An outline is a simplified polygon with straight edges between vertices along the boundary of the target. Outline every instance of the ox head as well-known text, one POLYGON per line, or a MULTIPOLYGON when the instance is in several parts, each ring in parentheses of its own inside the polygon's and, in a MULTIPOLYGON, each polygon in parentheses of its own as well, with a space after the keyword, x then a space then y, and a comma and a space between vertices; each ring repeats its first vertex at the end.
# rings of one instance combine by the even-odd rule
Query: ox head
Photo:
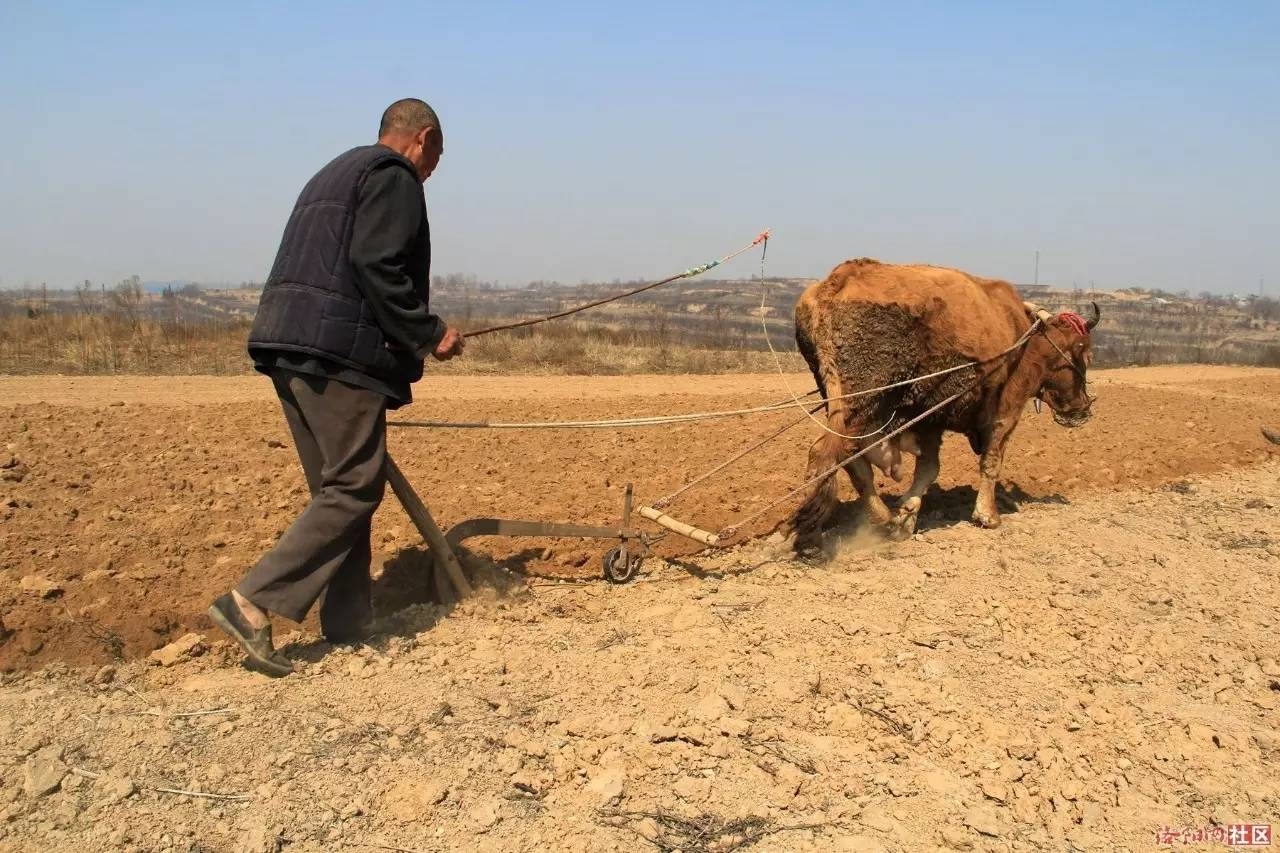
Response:
POLYGON ((1045 344, 1037 349, 1043 361, 1043 378, 1035 396, 1049 405, 1057 424, 1068 427, 1080 426, 1089 420, 1094 399, 1087 394, 1087 372, 1092 360, 1090 333, 1100 320, 1100 312, 1096 303, 1092 303, 1092 316, 1087 319, 1072 313, 1058 314, 1045 322, 1042 331, 1045 344))

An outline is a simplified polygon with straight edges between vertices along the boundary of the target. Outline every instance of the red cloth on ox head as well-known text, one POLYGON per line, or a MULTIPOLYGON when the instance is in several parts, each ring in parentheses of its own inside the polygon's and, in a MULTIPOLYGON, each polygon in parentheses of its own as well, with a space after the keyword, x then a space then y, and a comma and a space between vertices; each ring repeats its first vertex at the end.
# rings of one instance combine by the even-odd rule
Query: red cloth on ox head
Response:
POLYGON ((1082 316, 1073 312, 1063 312, 1057 315, 1059 319, 1066 323, 1070 328, 1082 337, 1088 337, 1089 331, 1086 322, 1082 316))

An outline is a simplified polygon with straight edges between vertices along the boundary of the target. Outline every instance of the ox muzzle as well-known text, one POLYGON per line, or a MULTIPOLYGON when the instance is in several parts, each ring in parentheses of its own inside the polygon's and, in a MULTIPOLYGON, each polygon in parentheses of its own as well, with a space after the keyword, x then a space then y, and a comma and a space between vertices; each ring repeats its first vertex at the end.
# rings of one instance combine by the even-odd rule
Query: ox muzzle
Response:
POLYGON ((1048 405, 1051 411, 1054 420, 1058 425, 1069 428, 1078 427, 1088 422, 1092 416, 1092 406, 1097 398, 1086 395, 1087 403, 1082 407, 1070 409, 1056 407, 1042 396, 1038 394, 1033 400, 1035 411, 1039 414, 1042 409, 1042 405, 1048 405))

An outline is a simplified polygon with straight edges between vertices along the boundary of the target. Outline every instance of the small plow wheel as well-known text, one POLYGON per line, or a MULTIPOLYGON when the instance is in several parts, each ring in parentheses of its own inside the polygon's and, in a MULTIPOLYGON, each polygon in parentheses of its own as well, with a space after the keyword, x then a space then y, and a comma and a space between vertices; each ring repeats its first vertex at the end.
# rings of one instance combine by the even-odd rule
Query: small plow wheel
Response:
POLYGON ((603 561, 604 576, 609 582, 617 584, 627 583, 635 577, 643 560, 642 556, 629 553, 625 555, 620 547, 611 548, 604 556, 603 561))

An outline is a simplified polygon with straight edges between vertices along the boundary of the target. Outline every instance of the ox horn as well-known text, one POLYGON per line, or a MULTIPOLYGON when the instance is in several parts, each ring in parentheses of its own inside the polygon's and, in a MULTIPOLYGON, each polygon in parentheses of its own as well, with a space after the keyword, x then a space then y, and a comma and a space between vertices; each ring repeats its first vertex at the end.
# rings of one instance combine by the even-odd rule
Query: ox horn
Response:
POLYGON ((1090 303, 1092 307, 1092 317, 1086 321, 1086 326, 1087 330, 1091 331, 1096 327, 1100 320, 1100 310, 1096 301, 1090 303))

